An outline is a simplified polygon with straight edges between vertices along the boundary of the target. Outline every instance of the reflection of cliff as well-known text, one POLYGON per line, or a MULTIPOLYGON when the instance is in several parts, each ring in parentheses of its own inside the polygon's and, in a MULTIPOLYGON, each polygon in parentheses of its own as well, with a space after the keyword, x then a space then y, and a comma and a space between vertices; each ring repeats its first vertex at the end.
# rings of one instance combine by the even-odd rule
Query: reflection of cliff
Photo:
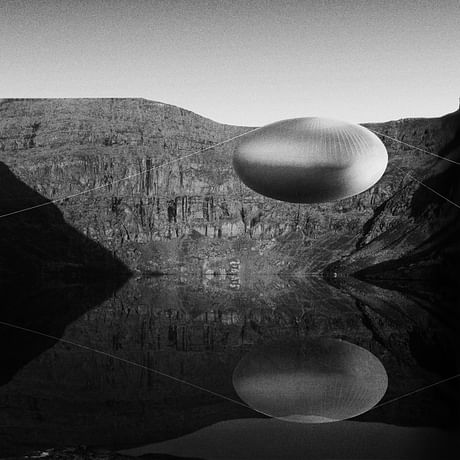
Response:
MULTIPOLYGON (((230 159, 235 142, 156 170, 147 171, 129 180, 110 184, 114 180, 148 169, 242 133, 250 128, 222 125, 177 107, 145 100, 127 99, 77 100, 7 100, 0 103, 0 157, 21 179, 47 197, 56 198, 102 185, 107 187, 59 204, 66 219, 87 236, 114 252, 132 268, 144 270, 178 272, 183 239, 204 237, 214 242, 216 254, 225 246, 224 240, 246 238, 263 245, 273 239, 285 238, 295 230, 303 238, 298 248, 303 256, 296 263, 299 268, 309 257, 308 247, 315 248, 317 240, 327 235, 330 242, 352 240, 362 248, 393 228, 393 224, 404 226, 413 218, 411 200, 418 186, 405 176, 406 171, 423 178, 432 168, 433 158, 384 138, 391 159, 387 172, 377 185, 363 194, 334 203, 306 206, 298 206, 267 199, 248 190, 234 175, 230 159)), ((435 151, 443 155, 451 155, 456 114, 438 119, 412 119, 369 125, 373 129, 418 147, 435 151)), ((323 267, 339 257, 351 253, 347 245, 331 254, 315 255, 323 267)), ((436 222, 436 211, 433 207, 433 213, 419 217, 425 221, 425 235, 436 222)), ((419 239, 411 240, 409 234, 403 238, 408 244, 396 256, 418 244, 419 239)), ((192 253, 184 262, 193 267, 197 260, 192 253)), ((421 197, 422 208, 426 199, 421 197)))
MULTIPOLYGON (((338 290, 318 278, 306 281, 289 278, 272 277, 248 285, 243 278, 241 290, 232 290, 231 279, 217 279, 205 282, 206 277, 184 282, 167 276, 127 282, 116 294, 68 325, 64 334, 65 338, 158 370, 237 400, 232 384, 232 373, 239 360, 255 345, 292 337, 336 337, 352 342, 370 351, 382 361, 389 376, 387 400, 440 379, 452 371, 451 354, 436 366, 425 358, 450 349, 449 336, 438 320, 402 295, 360 283, 338 290)), ((21 448, 26 431, 30 444, 43 447, 81 444, 120 447, 173 438, 219 421, 239 417, 253 417, 254 413, 230 402, 131 365, 60 343, 23 368, 8 384, 0 388, 0 441, 8 433, 11 453, 21 448), (17 426, 14 432, 7 427, 17 426)), ((374 421, 401 425, 446 427, 455 422, 455 402, 457 397, 452 385, 443 385, 360 416, 359 420, 374 421)), ((70 305, 70 315, 75 314, 78 305, 72 306, 71 299, 84 298, 84 290, 72 288, 68 291, 51 290, 43 292, 39 302, 54 311, 60 306, 57 297, 70 305)))
MULTIPOLYGON (((53 205, 47 205, 27 212, 8 216, 0 219, 0 283, 2 294, 0 320, 37 330, 59 337, 67 325, 110 295, 129 278, 129 270, 105 249, 81 234, 65 221, 60 211, 53 205)), ((0 383, 7 382, 20 367, 46 349, 53 345, 53 341, 1 325, 0 348, 4 354, 0 371, 0 383)), ((0 215, 20 209, 46 203, 44 198, 19 180, 5 165, 0 163, 0 215)))
MULTIPOLYGON (((421 387, 428 383, 421 383, 425 378, 430 384, 453 376, 459 373, 458 352, 458 325, 453 314, 456 304, 442 299, 430 298, 422 293, 418 296, 413 296, 410 289, 402 295, 399 291, 385 289, 350 277, 335 279, 335 285, 344 293, 351 296, 355 301, 356 309, 360 312, 363 323, 372 336, 372 340, 385 350, 380 356, 393 356, 404 367, 418 368, 420 379, 418 383, 406 381, 397 382, 390 377, 390 386, 383 402, 421 387)), ((357 419, 369 421, 383 421, 400 418, 403 424, 411 424, 407 421, 412 417, 419 418, 423 412, 434 425, 434 419, 438 417, 442 404, 436 406, 430 405, 431 398, 437 397, 441 400, 452 400, 448 407, 444 407, 444 420, 438 419, 440 425, 457 424, 460 416, 460 401, 458 397, 458 382, 453 380, 428 390, 362 415, 357 419)))

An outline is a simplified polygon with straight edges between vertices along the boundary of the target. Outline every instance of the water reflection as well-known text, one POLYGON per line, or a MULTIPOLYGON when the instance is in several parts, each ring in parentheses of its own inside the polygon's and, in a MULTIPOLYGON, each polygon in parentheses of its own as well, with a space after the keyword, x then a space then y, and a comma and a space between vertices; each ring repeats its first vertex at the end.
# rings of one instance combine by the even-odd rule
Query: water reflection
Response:
MULTIPOLYGON (((388 390, 382 402, 439 380, 444 376, 424 363, 423 356, 439 355, 455 348, 450 345, 449 338, 455 331, 415 303, 392 291, 360 284, 354 286, 351 295, 343 287, 335 288, 320 278, 299 279, 275 277, 253 277, 250 281, 240 273, 240 290, 232 289, 230 277, 194 278, 157 277, 130 281, 108 299, 94 307, 78 310, 62 331, 63 338, 138 363, 238 400, 232 381, 233 371, 243 357, 257 347, 298 338, 309 343, 325 337, 350 342, 369 351, 382 362, 388 374, 388 390), (418 336, 416 354, 413 337, 418 336)), ((39 348, 42 352, 29 362, 10 363, 12 368, 21 368, 0 390, 0 452, 13 456, 32 449, 76 445, 101 446, 114 449, 162 441, 180 436, 221 421, 261 416, 252 410, 128 364, 53 340, 39 348)), ((453 382, 359 415, 355 420, 387 423, 395 425, 448 427, 456 423, 458 392, 453 382)), ((73 289, 65 297, 63 288, 42 292, 38 307, 28 309, 28 321, 37 329, 43 327, 43 307, 51 305, 55 322, 69 309, 68 297, 82 296, 73 289)), ((0 351, 1 362, 15 359, 11 351, 27 343, 27 334, 10 331, 8 342, 0 351)), ((5 312, 15 309, 12 304, 3 306, 5 312)), ((447 363, 443 372, 456 372, 447 363)))
POLYGON ((253 408, 265 414, 282 420, 303 423, 317 423, 332 422, 351 418, 368 411, 381 400, 387 388, 388 378, 383 365, 373 354, 362 348, 342 340, 332 339, 301 340, 297 339, 274 343, 253 350, 240 361, 233 374, 233 383, 239 396, 253 408))

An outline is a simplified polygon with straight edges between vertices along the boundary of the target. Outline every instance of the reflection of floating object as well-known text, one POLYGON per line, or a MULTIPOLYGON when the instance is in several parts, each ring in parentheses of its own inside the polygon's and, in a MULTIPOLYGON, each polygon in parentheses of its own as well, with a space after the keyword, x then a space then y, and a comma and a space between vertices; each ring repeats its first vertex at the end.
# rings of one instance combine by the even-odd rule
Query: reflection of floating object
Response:
POLYGON ((231 282, 229 286, 231 289, 235 289, 239 290, 241 286, 239 282, 231 282))
POLYGON ((334 339, 316 339, 318 340, 291 341, 272 344, 252 351, 242 359, 234 370, 233 383, 237 394, 252 408, 267 415, 283 420, 304 423, 319 423, 343 420, 359 415, 369 410, 381 400, 387 390, 387 374, 381 362, 369 351, 345 341, 334 339))
POLYGON ((270 124, 246 136, 237 149, 233 158, 233 165, 240 179, 249 187, 260 194, 283 201, 304 203, 321 202, 341 199, 361 193, 375 184, 381 177, 386 169, 388 158, 386 148, 377 136, 362 126, 345 122, 321 118, 297 118, 270 124))

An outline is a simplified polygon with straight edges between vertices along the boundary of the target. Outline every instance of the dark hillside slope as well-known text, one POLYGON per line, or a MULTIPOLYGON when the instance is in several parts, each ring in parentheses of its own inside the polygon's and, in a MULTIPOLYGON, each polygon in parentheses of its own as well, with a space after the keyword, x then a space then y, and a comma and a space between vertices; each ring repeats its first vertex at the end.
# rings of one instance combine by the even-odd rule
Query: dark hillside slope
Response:
MULTIPOLYGON (((442 159, 433 158, 431 168, 418 172, 409 172, 404 186, 377 209, 373 218, 367 224, 366 232, 355 251, 330 269, 346 273, 357 272, 359 277, 375 281, 379 279, 396 280, 424 280, 425 285, 439 286, 454 283, 460 270, 460 166, 442 159), (397 219, 391 219, 397 213, 397 219), (403 205, 405 212, 400 212, 403 205)), ((460 113, 456 112, 440 119, 438 125, 439 132, 451 134, 435 152, 442 157, 460 162, 460 113)))
POLYGON ((70 281, 86 279, 92 279, 96 276, 104 277, 122 274, 128 275, 129 270, 108 251, 98 244, 83 235, 65 221, 59 209, 38 193, 20 181, 4 164, 0 163, 0 215, 4 215, 20 209, 38 206, 38 208, 25 212, 10 215, 0 218, 0 273, 2 282, 24 282, 30 284, 41 283, 48 278, 70 281))
MULTIPOLYGON (((89 310, 109 297, 128 280, 131 274, 128 268, 105 248, 83 235, 65 221, 59 209, 54 204, 49 204, 30 211, 0 218, 0 290, 1 294, 0 321, 47 334, 55 337, 61 337, 66 327, 89 310)), ((55 344, 57 341, 0 323, 0 348, 3 352, 0 373, 0 385, 5 383, 25 364, 55 344)), ((4 164, 0 163, 0 216, 18 209, 49 203, 45 198, 19 180, 4 164)))

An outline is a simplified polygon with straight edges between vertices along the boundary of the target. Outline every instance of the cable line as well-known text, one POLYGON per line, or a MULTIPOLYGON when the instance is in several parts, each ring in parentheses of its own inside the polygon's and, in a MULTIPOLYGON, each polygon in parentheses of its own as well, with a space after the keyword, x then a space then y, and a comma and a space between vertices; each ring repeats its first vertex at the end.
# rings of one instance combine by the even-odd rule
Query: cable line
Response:
MULTIPOLYGON (((367 128, 371 131, 376 134, 387 138, 404 145, 432 156, 446 161, 456 165, 460 165, 460 162, 458 162, 449 158, 443 157, 427 150, 425 150, 397 139, 369 128, 367 128)), ((460 205, 454 202, 434 189, 427 185, 422 181, 416 178, 416 177, 405 171, 398 166, 392 165, 425 188, 443 199, 447 202, 451 204, 460 209, 460 205)))
POLYGON ((460 377, 460 374, 456 374, 456 375, 446 378, 428 385, 424 386, 412 391, 391 399, 382 403, 378 404, 369 410, 370 411, 386 405, 407 397, 433 387, 460 377))
POLYGON ((8 327, 17 329, 64 343, 105 356, 110 358, 148 371, 186 385, 198 390, 205 392, 217 397, 221 398, 249 409, 254 410, 249 406, 241 402, 234 399, 213 391, 201 386, 170 375, 160 371, 124 358, 100 350, 75 342, 38 331, 3 321, 0 321, 0 324, 8 327))
POLYGON ((407 177, 409 177, 414 180, 422 186, 430 191, 443 199, 457 208, 460 209, 460 205, 456 203, 437 191, 424 183, 424 182, 418 179, 414 176, 395 165, 392 165, 402 172, 406 174, 407 177))
POLYGON ((427 150, 425 150, 407 143, 387 135, 368 128, 371 131, 376 134, 387 138, 414 149, 422 152, 437 158, 440 159, 444 160, 453 164, 460 165, 460 162, 458 162, 449 158, 441 156, 427 150))

